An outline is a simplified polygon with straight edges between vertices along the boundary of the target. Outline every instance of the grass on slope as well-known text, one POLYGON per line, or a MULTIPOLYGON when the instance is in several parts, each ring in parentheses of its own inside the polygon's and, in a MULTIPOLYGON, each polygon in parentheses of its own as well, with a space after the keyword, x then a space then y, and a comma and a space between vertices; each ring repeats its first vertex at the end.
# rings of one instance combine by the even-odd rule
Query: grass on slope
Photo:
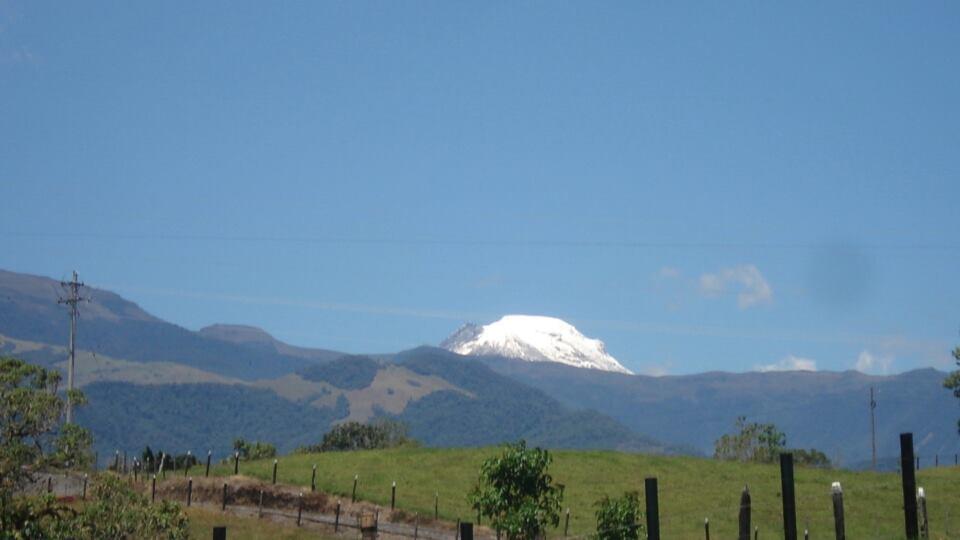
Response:
POLYGON ((330 538, 337 538, 337 535, 323 533, 313 529, 297 527, 293 524, 279 522, 267 519, 259 519, 255 517, 240 516, 200 507, 185 508, 189 521, 190 538, 202 539, 211 537, 214 526, 227 526, 227 537, 232 540, 254 540, 267 538, 279 540, 300 540, 330 538))
MULTIPOLYGON (((773 465, 740 464, 700 458, 655 456, 604 451, 556 451, 550 471, 557 482, 566 484, 564 507, 571 510, 570 535, 585 535, 595 530, 594 503, 604 495, 615 496, 627 490, 643 491, 644 477, 655 476, 659 479, 661 527, 663 538, 703 538, 703 518, 709 518, 712 538, 735 538, 740 492, 747 483, 752 494, 753 524, 760 527, 760 538, 776 538, 782 536, 779 466, 773 465)), ((472 520, 474 516, 465 497, 475 482, 481 461, 499 451, 495 448, 463 449, 433 449, 422 448, 284 456, 279 462, 278 482, 309 487, 312 464, 317 464, 317 488, 349 499, 354 473, 359 475, 358 498, 389 506, 391 481, 397 481, 397 508, 432 517, 435 493, 439 493, 440 518, 472 520)), ((833 534, 830 482, 841 481, 845 495, 846 532, 849 538, 894 539, 903 536, 902 493, 898 474, 823 470, 798 467, 795 471, 798 529, 809 528, 812 537, 825 537, 833 534)), ((918 483, 927 493, 932 538, 956 538, 960 533, 960 468, 943 468, 918 471, 918 483)), ((241 464, 241 473, 271 481, 272 459, 241 464)), ((232 465, 216 467, 216 474, 232 474, 232 465)))

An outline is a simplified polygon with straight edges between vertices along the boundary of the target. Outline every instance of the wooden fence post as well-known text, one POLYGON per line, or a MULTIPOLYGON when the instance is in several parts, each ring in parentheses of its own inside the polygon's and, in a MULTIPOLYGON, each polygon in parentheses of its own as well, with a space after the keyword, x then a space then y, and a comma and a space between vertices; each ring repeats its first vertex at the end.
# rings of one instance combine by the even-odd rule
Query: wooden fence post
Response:
POLYGON ((844 515, 843 494, 840 482, 833 482, 831 487, 835 528, 835 534, 836 540, 845 540, 845 524, 844 515))
POLYGON ((414 540, 418 540, 419 519, 419 513, 415 513, 415 523, 414 536, 414 540))
POLYGON ((156 488, 156 474, 152 475, 151 496, 151 502, 155 502, 156 488))
POLYGON ((738 522, 739 526, 738 531, 738 540, 750 540, 751 510, 751 498, 748 487, 746 484, 741 494, 740 507, 738 522))
POLYGON ((262 518, 263 516, 263 504, 264 492, 261 488, 261 490, 259 490, 258 509, 258 519, 262 518))
POLYGON ((227 533, 226 535, 227 528, 226 526, 213 526, 213 532, 212 536, 213 540, 227 540, 227 533))
POLYGON ((82 500, 85 500, 86 498, 88 480, 88 476, 85 472, 83 479, 82 500))
POLYGON ((645 492, 647 519, 648 540, 660 540, 660 526, 659 519, 658 498, 657 477, 649 477, 645 479, 645 492))
POLYGON ((340 516, 341 512, 341 502, 339 499, 337 502, 335 517, 335 533, 337 533, 339 529, 340 516))
POLYGON ((274 459, 273 465, 272 482, 275 485, 277 481, 277 477, 278 461, 277 459, 274 459))
POLYGON ((47 479, 46 493, 52 493, 53 490, 52 485, 52 476, 48 476, 47 479))
POLYGON ((704 521, 705 540, 710 540, 709 522, 709 518, 705 518, 704 521))
POLYGON ((239 470, 239 452, 235 450, 234 459, 234 475, 237 475, 239 470))
POLYGON ((354 503, 356 502, 356 497, 358 478, 358 474, 355 474, 352 491, 351 498, 351 502, 354 503))
POLYGON ((316 490, 316 471, 317 467, 315 463, 312 467, 311 488, 311 492, 315 492, 316 490))
POLYGON ((396 481, 392 481, 391 492, 391 505, 390 507, 392 512, 395 508, 396 490, 396 481))
POLYGON ((210 469, 211 462, 212 452, 211 450, 208 450, 206 461, 205 476, 205 477, 209 477, 210 469))
POLYGON ((192 497, 192 489, 193 481, 191 476, 188 480, 187 491, 187 504, 186 502, 187 507, 191 507, 192 497))
POLYGON ((460 540, 460 534, 461 520, 457 519, 456 527, 455 532, 455 540, 460 540))
POLYGON ((225 511, 227 502, 227 483, 223 482, 222 493, 222 511, 225 511))
POLYGON ((298 503, 297 526, 300 527, 301 525, 303 506, 303 494, 301 491, 299 494, 298 503))
POLYGON ((473 540, 473 524, 468 522, 461 522, 459 525, 459 540, 473 540))
POLYGON ((906 539, 911 540, 916 540, 918 537, 916 497, 916 486, 915 473, 913 465, 914 459, 913 438, 912 433, 901 433, 900 437, 901 455, 901 466, 905 527, 906 539))
POLYGON ((917 493, 917 499, 920 523, 919 531, 921 537, 925 539, 929 538, 929 527, 925 492, 923 487, 919 487, 917 493))
POLYGON ((437 490, 435 493, 435 501, 434 516, 434 520, 438 520, 438 509, 439 493, 437 490))
POLYGON ((564 538, 568 536, 569 527, 570 515, 570 510, 571 509, 567 508, 565 514, 564 534, 564 538))
POLYGON ((192 455, 190 450, 188 450, 186 454, 186 456, 184 464, 184 476, 187 477, 189 473, 189 471, 191 464, 192 455))
POLYGON ((783 516, 784 536, 785 540, 797 540, 796 512, 794 482, 793 457, 791 453, 780 453, 781 482, 781 488, 783 512, 783 516))

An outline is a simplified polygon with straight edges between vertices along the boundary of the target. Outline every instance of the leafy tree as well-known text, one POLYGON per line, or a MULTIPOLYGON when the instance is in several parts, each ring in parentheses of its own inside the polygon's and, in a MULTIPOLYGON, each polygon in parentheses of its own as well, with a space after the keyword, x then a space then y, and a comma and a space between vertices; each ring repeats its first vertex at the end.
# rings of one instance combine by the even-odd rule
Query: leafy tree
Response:
POLYGON ((503 532, 509 540, 525 539, 530 540, 540 537, 548 525, 556 527, 559 523, 560 509, 563 496, 563 486, 555 483, 547 470, 553 459, 545 449, 537 448, 528 449, 524 440, 503 447, 501 455, 485 460, 481 467, 478 482, 468 497, 473 508, 490 519, 493 527, 503 532))
MULTIPOLYGON (((57 392, 60 380, 59 372, 32 365, 15 358, 0 357, 0 513, 10 502, 12 494, 34 480, 36 471, 63 466, 84 466, 90 463, 89 448, 92 438, 88 431, 73 424, 60 425, 60 420, 66 405, 65 400, 57 392)), ((83 395, 78 391, 72 391, 65 397, 76 405, 83 404, 83 395)))
POLYGON ((596 536, 597 540, 639 540, 644 529, 641 522, 642 516, 640 508, 639 492, 634 491, 624 493, 621 497, 612 499, 606 496, 596 503, 597 531, 596 536))
POLYGON ((718 459, 766 463, 773 462, 786 445, 786 438, 784 433, 778 430, 774 424, 747 423, 745 416, 739 416, 735 422, 736 432, 731 434, 726 434, 716 441, 714 457, 718 459))
POLYGON ((794 457, 794 464, 820 468, 829 468, 833 465, 825 453, 812 447, 811 449, 791 449, 787 451, 792 453, 794 457))
POLYGON ((372 423, 366 424, 355 422, 346 422, 335 426, 325 434, 320 444, 304 446, 297 449, 296 453, 381 449, 417 445, 416 441, 408 437, 408 428, 405 423, 389 418, 381 418, 372 423))
MULTIPOLYGON (((960 368, 950 373, 944 381, 944 387, 953 391, 954 396, 960 399, 960 368)), ((960 366, 960 347, 957 347, 951 352, 958 366, 960 366)), ((960 432, 960 420, 958 420, 958 432, 960 432)))
MULTIPOLYGON (((250 443, 241 438, 234 439, 233 447, 234 451, 239 453, 240 460, 244 461, 271 458, 275 457, 277 453, 274 445, 266 442, 256 441, 250 443)), ((232 460, 232 457, 228 457, 227 461, 232 460)))

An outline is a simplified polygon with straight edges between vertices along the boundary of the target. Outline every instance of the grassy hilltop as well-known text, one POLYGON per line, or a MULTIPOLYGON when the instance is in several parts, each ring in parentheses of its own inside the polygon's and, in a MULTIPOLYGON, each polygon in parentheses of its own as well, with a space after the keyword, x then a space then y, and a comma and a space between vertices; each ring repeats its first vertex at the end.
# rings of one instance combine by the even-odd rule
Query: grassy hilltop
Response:
MULTIPOLYGON (((595 528, 593 503, 604 495, 616 495, 626 490, 643 491, 644 477, 655 476, 659 479, 661 527, 664 538, 703 538, 703 519, 709 517, 712 538, 735 538, 740 491, 748 483, 753 501, 753 524, 760 527, 760 538, 782 537, 779 466, 775 465, 740 464, 700 458, 656 456, 605 451, 556 451, 550 470, 556 481, 566 485, 564 507, 571 510, 570 535, 586 535, 595 528)), ((317 489, 349 498, 355 473, 359 475, 358 498, 389 506, 391 481, 397 481, 397 508, 432 517, 435 491, 440 493, 440 518, 474 520, 465 496, 475 482, 481 461, 499 452, 497 448, 459 449, 422 449, 346 452, 286 456, 280 459, 278 482, 309 487, 312 464, 317 464, 317 489)), ((833 536, 830 482, 840 481, 844 489, 848 538, 894 539, 903 537, 902 497, 899 474, 890 473, 854 472, 795 468, 798 529, 809 528, 813 538, 833 536)), ((926 488, 932 538, 960 538, 960 468, 945 467, 918 471, 918 485, 926 488)), ((272 473, 272 460, 241 463, 241 473, 269 481, 272 473)), ((214 473, 224 475, 232 473, 232 466, 217 466, 214 473)))

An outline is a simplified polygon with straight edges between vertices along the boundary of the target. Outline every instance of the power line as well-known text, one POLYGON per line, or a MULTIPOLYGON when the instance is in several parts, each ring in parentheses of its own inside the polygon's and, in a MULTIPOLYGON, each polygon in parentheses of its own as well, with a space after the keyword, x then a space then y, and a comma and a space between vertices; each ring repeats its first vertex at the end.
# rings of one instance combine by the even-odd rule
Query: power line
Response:
MULTIPOLYGON (((206 241, 231 242, 289 243, 363 245, 437 246, 496 247, 557 247, 580 248, 651 248, 674 249, 765 249, 810 250, 829 248, 834 244, 803 242, 684 242, 628 240, 575 240, 539 239, 517 240, 498 238, 462 238, 454 239, 432 238, 413 238, 312 236, 258 235, 226 235, 147 233, 39 232, 0 231, 0 236, 27 238, 81 238, 107 240, 206 241)), ((849 246, 866 250, 931 251, 960 251, 960 244, 941 243, 866 243, 849 246)))
POLYGON ((66 423, 72 423, 72 402, 70 394, 74 388, 75 374, 75 346, 77 327, 77 321, 79 313, 79 302, 89 300, 80 296, 80 289, 86 285, 78 280, 78 275, 76 271, 72 272, 72 280, 68 282, 61 281, 61 287, 67 292, 67 296, 58 298, 58 304, 63 304, 67 305, 70 311, 69 349, 68 372, 68 387, 66 419, 66 423))

